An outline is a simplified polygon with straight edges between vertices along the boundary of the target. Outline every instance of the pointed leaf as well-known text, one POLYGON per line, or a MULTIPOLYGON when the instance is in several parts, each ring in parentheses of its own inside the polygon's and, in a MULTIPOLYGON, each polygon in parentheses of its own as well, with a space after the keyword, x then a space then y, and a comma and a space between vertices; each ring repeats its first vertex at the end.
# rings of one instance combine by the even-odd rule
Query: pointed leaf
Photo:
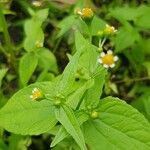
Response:
POLYGON ((59 109, 55 111, 55 114, 57 119, 63 126, 68 133, 72 136, 79 146, 80 146, 81 150, 86 150, 86 148, 84 138, 82 132, 80 128, 79 122, 78 122, 76 117, 75 116, 73 111, 67 106, 63 106, 63 109, 62 107, 59 109))
POLYGON ((23 86, 25 86, 28 82, 31 76, 36 68, 38 62, 38 58, 36 54, 31 52, 30 53, 26 53, 21 59, 20 61, 19 68, 20 81, 23 86))

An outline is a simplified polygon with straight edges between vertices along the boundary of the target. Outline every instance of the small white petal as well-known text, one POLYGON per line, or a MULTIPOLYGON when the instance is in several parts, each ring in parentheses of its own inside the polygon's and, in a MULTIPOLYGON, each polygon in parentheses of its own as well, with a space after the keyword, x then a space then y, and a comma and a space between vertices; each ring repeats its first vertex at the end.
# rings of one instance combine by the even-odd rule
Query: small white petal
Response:
POLYGON ((111 27, 113 31, 116 29, 112 26, 113 27, 111 27))
POLYGON ((105 56, 105 53, 103 52, 101 52, 100 56, 103 57, 105 56))
POLYGON ((33 1, 32 4, 37 7, 41 6, 41 2, 37 1, 33 1))
POLYGON ((115 66, 115 64, 110 65, 111 68, 114 68, 115 66))
POLYGON ((77 11, 78 16, 79 15, 82 15, 82 12, 81 11, 77 11))
POLYGON ((104 69, 105 68, 106 68, 110 67, 106 64, 103 64, 104 69))
POLYGON ((98 63, 102 64, 102 59, 98 59, 98 63))
POLYGON ((108 50, 107 53, 108 54, 113 54, 113 51, 112 50, 108 50))
POLYGON ((33 91, 36 92, 38 91, 38 88, 34 88, 33 91))
POLYGON ((118 56, 114 56, 113 60, 114 58, 114 61, 118 61, 119 57, 118 59, 118 56))
POLYGON ((30 95, 30 98, 33 99, 33 95, 30 95))
POLYGON ((114 33, 115 33, 119 30, 117 30, 115 28, 114 33))

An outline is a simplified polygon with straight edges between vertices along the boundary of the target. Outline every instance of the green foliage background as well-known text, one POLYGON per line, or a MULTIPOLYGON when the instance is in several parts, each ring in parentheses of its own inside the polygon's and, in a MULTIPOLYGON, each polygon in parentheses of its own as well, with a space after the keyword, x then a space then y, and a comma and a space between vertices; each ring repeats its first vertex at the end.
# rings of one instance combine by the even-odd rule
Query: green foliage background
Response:
POLYGON ((0 109, 0 150, 24 150, 28 149, 45 150, 49 149, 58 150, 63 149, 69 150, 74 149, 103 150, 107 149, 114 150, 150 150, 150 87, 150 28, 150 2, 145 0, 141 1, 135 0, 129 1, 117 0, 111 1, 107 0, 103 1, 93 0, 65 1, 53 0, 55 1, 44 0, 38 1, 42 5, 38 6, 33 5, 33 1, 25 0, 5 0, 0 2, 0 109), (116 67, 107 71, 101 65, 97 64, 97 57, 99 57, 97 32, 104 29, 106 24, 112 25, 118 30, 117 34, 105 42, 103 49, 106 50, 111 48, 119 57, 116 67), (91 7, 95 14, 91 23, 90 27, 75 14, 75 10, 84 7, 91 7), (43 95, 42 100, 36 101, 32 101, 30 98, 32 91, 35 87, 41 90, 43 95), (96 119, 92 117, 93 112, 97 114, 96 119))

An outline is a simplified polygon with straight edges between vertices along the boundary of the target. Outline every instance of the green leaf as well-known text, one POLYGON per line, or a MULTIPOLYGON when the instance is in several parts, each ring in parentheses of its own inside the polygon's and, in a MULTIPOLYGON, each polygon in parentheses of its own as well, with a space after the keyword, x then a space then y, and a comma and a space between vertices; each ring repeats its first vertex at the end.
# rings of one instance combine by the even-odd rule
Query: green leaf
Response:
POLYGON ((108 149, 123 150, 129 149, 134 150, 149 150, 150 148, 150 126, 149 122, 145 119, 143 115, 141 114, 135 109, 129 105, 122 101, 116 98, 111 97, 107 97, 101 101, 98 109, 99 111, 99 116, 98 118, 94 120, 90 120, 87 122, 83 124, 84 134, 86 142, 89 148, 89 149, 96 150, 104 150, 108 149))
POLYGON ((38 52, 37 51, 38 59, 38 66, 43 69, 45 70, 52 71, 56 73, 58 73, 58 71, 57 62, 55 57, 53 53, 49 50, 45 48, 40 48, 38 52))
POLYGON ((59 80, 58 84, 57 82, 56 90, 55 90, 57 94, 63 93, 65 95, 67 94, 69 89, 71 88, 73 84, 75 79, 75 75, 78 65, 80 57, 80 56, 82 52, 81 50, 77 50, 77 51, 72 58, 70 62, 69 62, 62 75, 61 80, 59 80))
POLYGON ((34 13, 33 14, 32 18, 25 21, 24 28, 26 36, 24 43, 24 47, 26 51, 33 51, 40 47, 42 47, 44 40, 44 34, 42 28, 41 29, 42 24, 47 17, 48 15, 48 9, 44 9, 40 10, 34 13), (33 28, 34 26, 34 30, 33 28))
POLYGON ((4 68, 0 70, 0 86, 1 88, 2 80, 6 74, 8 70, 7 68, 4 68))
POLYGON ((76 32, 75 37, 75 41, 76 49, 79 50, 85 51, 84 52, 81 56, 80 61, 79 63, 82 68, 83 66, 83 69, 88 70, 86 71, 90 74, 94 72, 96 67, 97 67, 97 58, 99 54, 97 51, 97 47, 96 47, 93 45, 92 45, 89 43, 88 42, 81 34, 82 33, 76 32))
POLYGON ((36 17, 36 21, 37 20, 41 22, 41 24, 46 20, 48 16, 49 10, 48 8, 44 8, 46 9, 41 9, 37 11, 36 12, 34 17, 33 15, 34 21, 35 19, 36 17))
POLYGON ((88 89, 92 86, 93 86, 94 82, 94 80, 92 79, 90 79, 87 81, 75 91, 69 96, 68 97, 66 101, 66 104, 71 107, 71 108, 76 109, 76 108, 83 96, 87 90, 88 89))
POLYGON ((110 15, 118 19, 121 19, 119 18, 130 21, 132 20, 136 20, 137 16, 138 18, 139 12, 137 10, 137 8, 132 7, 134 8, 127 6, 123 7, 117 7, 114 9, 115 8, 111 9, 110 10, 110 15))
MULTIPOLYGON (((59 143, 63 140, 68 136, 69 136, 68 132, 67 132, 63 126, 61 127, 60 128, 55 137, 51 144, 51 147, 53 147, 59 143)), ((76 112, 75 115, 76 116, 80 126, 86 121, 88 120, 89 116, 83 111, 78 111, 80 112, 76 112)))
POLYGON ((29 53, 27 53, 21 58, 19 66, 19 71, 20 81, 23 86, 27 86, 26 85, 28 82, 31 76, 35 70, 38 63, 38 58, 36 54, 31 52, 29 53))
POLYGON ((61 29, 58 35, 56 36, 58 37, 62 36, 64 34, 69 30, 70 30, 73 25, 75 24, 76 20, 74 15, 70 15, 72 16, 69 16, 65 18, 59 23, 58 27, 61 29))
POLYGON ((86 150, 86 147, 84 139, 82 132, 80 128, 79 122, 78 122, 76 117, 75 116, 73 111, 67 106, 63 106, 63 109, 61 106, 61 108, 56 110, 55 113, 57 119, 63 126, 68 133, 72 136, 79 146, 80 146, 81 150, 86 150))
POLYGON ((105 81, 106 71, 102 66, 98 66, 98 67, 95 72, 92 76, 92 77, 94 80, 94 85, 89 89, 88 90, 84 98, 86 105, 87 106, 91 105, 94 106, 92 107, 97 106, 98 102, 99 104, 101 93, 102 95, 102 91, 105 81))
POLYGON ((116 52, 119 52, 124 49, 130 47, 128 46, 132 46, 135 42, 139 40, 139 35, 138 33, 133 27, 129 26, 129 28, 121 27, 119 30, 115 39, 116 48, 116 52))
POLYGON ((150 18, 149 20, 150 16, 150 7, 146 6, 147 5, 144 5, 140 6, 137 10, 139 15, 138 16, 135 22, 136 25, 142 28, 149 29, 150 29, 150 18))
POLYGON ((11 132, 16 133, 14 134, 29 135, 36 135, 49 131, 56 123, 57 122, 55 118, 54 112, 54 108, 52 105, 51 101, 46 100, 44 99, 40 101, 32 100, 30 97, 34 88, 38 88, 42 93, 44 96, 52 94, 54 89, 54 85, 50 82, 42 82, 40 83, 36 83, 29 86, 21 90, 14 95, 2 109, 0 109, 0 126, 11 132))
POLYGON ((24 136, 12 134, 11 135, 9 138, 9 150, 24 149, 24 150, 28 149, 29 145, 30 147, 31 141, 31 137, 27 136, 24 136))
POLYGON ((92 35, 97 35, 98 31, 103 30, 105 28, 106 22, 102 20, 103 19, 96 17, 98 16, 95 16, 92 21, 91 27, 91 31, 92 35))
POLYGON ((37 22, 36 24, 36 21, 29 20, 25 22, 25 27, 24 27, 25 29, 26 37, 24 41, 24 47, 26 51, 34 51, 38 49, 38 47, 41 47, 39 46, 38 45, 38 44, 42 46, 42 45, 44 41, 44 34, 41 27, 37 22), (33 28, 34 26, 34 30, 33 28))

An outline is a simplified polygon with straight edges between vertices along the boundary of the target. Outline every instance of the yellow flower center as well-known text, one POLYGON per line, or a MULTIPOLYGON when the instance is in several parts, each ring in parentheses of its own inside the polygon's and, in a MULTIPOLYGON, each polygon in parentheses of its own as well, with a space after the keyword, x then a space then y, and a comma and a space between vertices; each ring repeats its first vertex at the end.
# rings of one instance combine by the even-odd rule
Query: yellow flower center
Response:
POLYGON ((112 65, 114 62, 114 56, 111 54, 106 54, 105 56, 101 58, 103 63, 104 64, 108 65, 112 65))
POLYGON ((38 92, 33 93, 33 98, 38 98, 42 96, 41 92, 40 91, 36 91, 38 92))
POLYGON ((93 17, 93 12, 91 8, 83 8, 82 11, 82 18, 89 18, 93 17))
POLYGON ((31 96, 32 100, 35 100, 42 97, 43 95, 41 91, 37 89, 33 89, 35 90, 33 91, 31 96))

